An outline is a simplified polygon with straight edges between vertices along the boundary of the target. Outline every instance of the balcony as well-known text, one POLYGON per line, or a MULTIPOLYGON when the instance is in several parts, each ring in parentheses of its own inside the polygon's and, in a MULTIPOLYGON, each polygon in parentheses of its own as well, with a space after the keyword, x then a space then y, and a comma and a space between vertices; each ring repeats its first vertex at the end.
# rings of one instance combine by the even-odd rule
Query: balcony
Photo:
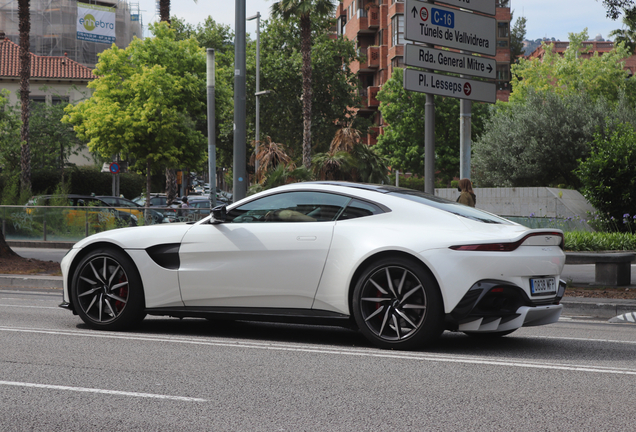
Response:
POLYGON ((379 92, 380 88, 379 86, 371 86, 367 88, 367 93, 368 97, 367 102, 367 106, 371 108, 372 107, 377 107, 379 106, 379 102, 376 97, 378 92, 379 92))
POLYGON ((378 29, 380 25, 380 19, 379 6, 374 4, 373 4, 369 6, 368 15, 368 28, 371 29, 378 29))
POLYGON ((367 55, 367 65, 369 69, 377 69, 380 65, 380 47, 376 46, 371 46, 367 48, 366 57, 367 55))

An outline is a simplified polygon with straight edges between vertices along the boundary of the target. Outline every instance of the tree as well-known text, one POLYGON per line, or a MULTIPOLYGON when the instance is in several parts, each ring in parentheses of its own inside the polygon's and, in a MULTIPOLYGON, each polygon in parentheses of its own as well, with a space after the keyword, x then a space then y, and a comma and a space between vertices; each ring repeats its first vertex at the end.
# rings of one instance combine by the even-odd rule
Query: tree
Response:
POLYGON ((595 99, 585 93, 574 93, 561 96, 551 91, 538 92, 530 89, 523 102, 517 101, 497 104, 491 117, 486 122, 484 132, 474 144, 472 164, 476 182, 483 187, 522 187, 555 185, 579 186, 579 179, 573 171, 580 165, 578 161, 587 158, 595 132, 604 136, 612 131, 618 124, 634 120, 635 109, 623 95, 618 102, 610 102, 603 98, 595 99))
POLYGON ((526 99, 530 88, 540 92, 549 91, 562 95, 584 92, 594 100, 601 96, 610 101, 617 101, 620 93, 624 92, 628 97, 636 99, 636 80, 628 78, 627 72, 623 68, 624 59, 631 55, 623 44, 618 44, 609 52, 602 55, 596 53, 588 54, 588 50, 583 45, 583 41, 588 39, 587 29, 580 33, 570 33, 570 43, 563 55, 553 52, 553 46, 544 44, 545 52, 543 59, 520 59, 518 63, 511 65, 512 81, 511 79, 512 91, 509 102, 521 102, 526 99))
MULTIPOLYGON (((396 68, 392 76, 382 88, 376 97, 380 102, 380 111, 384 119, 388 124, 378 139, 376 147, 380 155, 387 157, 392 168, 417 175, 424 172, 424 160, 425 94, 404 90, 402 83, 402 69, 396 68)), ((435 146, 437 175, 444 183, 448 183, 459 174, 459 99, 435 96, 435 146)), ((481 133, 483 121, 487 108, 485 104, 473 103, 471 132, 474 138, 481 133)))
POLYGON ((527 19, 524 17, 519 17, 515 22, 511 32, 510 51, 511 63, 515 63, 519 58, 523 56, 524 52, 524 41, 526 37, 526 27, 527 19))
POLYGON ((211 17, 207 17, 203 23, 194 26, 174 16, 171 21, 171 26, 175 31, 176 41, 186 40, 192 37, 204 48, 215 48, 215 61, 216 65, 215 72, 215 113, 216 135, 216 148, 217 166, 231 166, 233 162, 233 126, 234 122, 233 101, 234 67, 234 48, 233 43, 234 35, 229 26, 217 23, 211 17))
MULTIPOLYGON (((633 125, 620 124, 611 135, 596 133, 594 139, 589 156, 584 160, 580 160, 580 166, 576 172, 580 179, 582 185, 581 192, 600 213, 609 219, 620 221, 627 219, 633 224, 636 213, 636 176, 634 176, 634 166, 636 166, 636 132, 633 125)), ((616 228, 623 231, 630 225, 615 223, 616 228)))
POLYGON ((301 34, 302 71, 303 83, 302 89, 303 107, 303 165, 309 170, 311 167, 311 131, 312 109, 312 72, 311 55, 312 39, 311 30, 312 15, 319 17, 328 15, 333 12, 334 4, 331 0, 281 0, 272 4, 272 16, 279 17, 286 21, 298 20, 301 34))
POLYGON ((155 37, 142 40, 136 39, 123 51, 115 46, 101 54, 99 62, 94 72, 99 77, 88 85, 95 90, 91 98, 67 109, 64 120, 75 125, 74 129, 80 138, 86 140, 90 149, 106 156, 122 153, 132 161, 132 168, 147 174, 147 193, 150 194, 150 176, 156 166, 176 166, 180 164, 196 166, 202 162, 205 139, 196 122, 205 114, 205 54, 194 39, 176 42, 174 33, 165 22, 152 26, 155 37))
POLYGON ((636 12, 625 14, 622 20, 625 28, 614 30, 609 33, 609 37, 614 39, 615 43, 618 44, 620 42, 624 43, 626 48, 627 48, 628 52, 633 53, 636 48, 636 12))
POLYGON ((30 76, 31 60, 29 35, 30 35, 30 0, 18 0, 18 9, 20 44, 20 89, 21 111, 21 119, 22 123, 20 136, 21 142, 21 167, 20 186, 23 193, 30 193, 31 185, 30 150, 29 137, 29 116, 30 100, 29 96, 30 92, 29 86, 30 76))
MULTIPOLYGON (((2 146, 0 146, 0 166, 4 166, 6 170, 6 163, 1 155, 6 151, 6 146, 12 143, 17 147, 19 147, 19 124, 17 116, 13 111, 8 108, 8 91, 1 89, 0 92, 0 142, 2 142, 2 146)), ((5 240, 2 230, 0 230, 0 258, 4 258, 17 255, 8 245, 5 240)))
POLYGON ((607 9, 607 17, 615 20, 619 17, 621 13, 626 13, 633 12, 636 8, 636 2, 633 0, 603 0, 603 4, 607 9))
MULTIPOLYGON (((290 156, 300 165, 304 163, 304 106, 302 67, 299 30, 297 25, 273 18, 264 22, 265 27, 261 34, 261 88, 273 91, 260 100, 260 116, 261 130, 276 142, 285 144, 290 156)), ((314 18, 312 22, 313 29, 312 64, 314 69, 322 72, 312 76, 311 144, 313 153, 327 152, 335 133, 344 123, 366 132, 362 119, 354 116, 354 108, 359 104, 358 77, 349 69, 349 64, 358 57, 353 42, 341 37, 333 40, 331 30, 331 20, 314 18)), ((254 106, 255 74, 249 72, 254 66, 255 43, 248 46, 247 101, 248 120, 255 118, 254 106)), ((253 129, 253 124, 248 123, 248 127, 253 129)))

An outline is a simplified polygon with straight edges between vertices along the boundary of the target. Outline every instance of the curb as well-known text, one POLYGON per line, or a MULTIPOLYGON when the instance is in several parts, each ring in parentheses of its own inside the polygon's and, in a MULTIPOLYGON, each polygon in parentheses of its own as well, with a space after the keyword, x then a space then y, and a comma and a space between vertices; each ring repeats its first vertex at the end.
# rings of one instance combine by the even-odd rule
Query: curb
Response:
POLYGON ((26 289, 30 288, 35 289, 52 289, 59 290, 63 289, 63 280, 62 276, 36 276, 14 275, 0 275, 0 289, 26 289))
POLYGON ((563 316, 582 316, 606 319, 614 318, 619 315, 636 311, 636 300, 606 299, 575 297, 564 297, 561 302, 563 306, 563 316))

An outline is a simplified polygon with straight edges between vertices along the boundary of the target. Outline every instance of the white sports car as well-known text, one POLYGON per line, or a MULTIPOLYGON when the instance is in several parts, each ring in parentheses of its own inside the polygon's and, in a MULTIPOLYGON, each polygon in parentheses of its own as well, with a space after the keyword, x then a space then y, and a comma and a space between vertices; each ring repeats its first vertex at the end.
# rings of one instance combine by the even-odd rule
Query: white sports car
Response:
POLYGON ((472 335, 503 336, 519 328, 556 322, 561 314, 565 283, 559 279, 565 261, 562 232, 558 230, 530 229, 497 216, 418 191, 389 186, 334 182, 310 182, 287 185, 251 196, 231 205, 217 207, 208 218, 194 223, 172 224, 118 229, 93 235, 77 243, 61 262, 64 279, 64 302, 61 306, 70 309, 92 328, 110 330, 127 329, 139 323, 147 315, 276 321, 354 326, 379 348, 415 349, 438 338, 444 330, 459 331, 472 335))

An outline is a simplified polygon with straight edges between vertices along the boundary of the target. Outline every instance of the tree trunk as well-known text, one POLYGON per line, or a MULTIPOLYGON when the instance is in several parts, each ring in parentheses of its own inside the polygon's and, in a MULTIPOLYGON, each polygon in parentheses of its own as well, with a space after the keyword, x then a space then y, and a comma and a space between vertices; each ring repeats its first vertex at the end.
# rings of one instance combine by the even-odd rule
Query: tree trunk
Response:
POLYGON ((147 173, 146 178, 146 194, 145 207, 148 208, 150 207, 150 203, 151 183, 151 163, 150 159, 147 159, 146 169, 147 173))
POLYGON ((167 205, 171 205, 178 193, 177 189, 176 174, 174 169, 165 168, 166 182, 167 205))
POLYGON ((168 22, 169 25, 170 23, 170 0, 160 0, 159 4, 160 12, 160 21, 164 21, 168 22))
POLYGON ((29 38, 30 30, 30 0, 19 0, 18 5, 19 26, 20 40, 20 89, 21 111, 21 171, 20 182, 22 192, 31 193, 31 176, 30 155, 29 132, 29 110, 30 106, 29 95, 30 94, 29 85, 31 61, 31 56, 29 52, 30 44, 29 38))
POLYGON ((301 17, 300 21, 301 33, 302 72, 303 86, 303 164, 307 169, 311 169, 311 144, 312 88, 311 84, 312 80, 311 57, 311 22, 309 14, 301 17))
POLYGON ((2 232, 0 230, 0 258, 6 258, 14 256, 18 256, 9 246, 6 242, 6 241, 2 232))

